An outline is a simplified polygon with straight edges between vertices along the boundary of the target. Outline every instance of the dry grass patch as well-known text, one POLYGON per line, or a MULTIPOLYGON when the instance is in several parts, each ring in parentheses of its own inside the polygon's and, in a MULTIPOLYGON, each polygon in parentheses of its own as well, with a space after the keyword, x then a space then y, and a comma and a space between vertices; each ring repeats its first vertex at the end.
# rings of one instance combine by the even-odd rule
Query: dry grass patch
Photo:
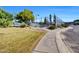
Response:
POLYGON ((44 37, 45 32, 44 31, 34 30, 36 29, 22 28, 0 28, 0 52, 31 52, 36 42, 39 41, 39 37, 40 39, 43 35, 44 37))

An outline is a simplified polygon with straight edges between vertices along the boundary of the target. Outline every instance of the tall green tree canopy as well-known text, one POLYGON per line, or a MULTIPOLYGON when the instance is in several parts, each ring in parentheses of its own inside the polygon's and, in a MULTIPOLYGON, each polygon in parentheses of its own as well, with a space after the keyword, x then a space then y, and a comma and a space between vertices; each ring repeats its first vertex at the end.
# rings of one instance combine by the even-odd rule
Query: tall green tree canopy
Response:
POLYGON ((11 25, 13 19, 13 15, 7 12, 2 9, 0 9, 0 27, 6 27, 10 25, 11 25))
POLYGON ((79 19, 77 19, 73 21, 75 25, 79 25, 79 19))
POLYGON ((10 20, 13 20, 13 15, 7 12, 2 9, 0 9, 0 20, 2 18, 10 20))
POLYGON ((23 23, 22 22, 28 23, 26 22, 34 21, 34 16, 32 11, 25 9, 23 11, 17 14, 15 18, 19 20, 19 22, 23 23))
POLYGON ((74 20, 74 22, 79 22, 79 19, 75 19, 77 20, 74 20))

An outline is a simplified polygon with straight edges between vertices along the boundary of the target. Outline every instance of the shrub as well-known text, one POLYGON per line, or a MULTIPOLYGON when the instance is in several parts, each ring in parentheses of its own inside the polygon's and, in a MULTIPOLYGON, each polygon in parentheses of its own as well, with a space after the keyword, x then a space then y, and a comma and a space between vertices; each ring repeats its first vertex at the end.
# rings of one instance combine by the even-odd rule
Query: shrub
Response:
POLYGON ((68 24, 61 24, 62 27, 68 27, 68 24))
POLYGON ((61 24, 60 26, 56 26, 59 28, 62 28, 61 24))
POLYGON ((26 25, 27 24, 23 23, 19 26, 22 28, 26 27, 26 25))
POLYGON ((51 25, 47 28, 51 30, 55 29, 55 25, 51 25))

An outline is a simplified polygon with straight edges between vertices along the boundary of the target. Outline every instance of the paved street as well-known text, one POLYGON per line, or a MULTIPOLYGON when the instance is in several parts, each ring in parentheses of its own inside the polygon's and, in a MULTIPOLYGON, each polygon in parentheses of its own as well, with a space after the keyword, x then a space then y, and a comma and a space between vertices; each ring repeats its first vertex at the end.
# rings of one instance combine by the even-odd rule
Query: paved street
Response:
POLYGON ((68 45, 74 52, 78 52, 79 54, 79 26, 72 26, 72 29, 69 29, 64 32, 61 33, 66 37, 62 40, 64 40, 65 43, 66 41, 66 45, 68 45))
POLYGON ((37 45, 36 48, 31 52, 36 53, 58 53, 59 52, 58 49, 55 39, 56 32, 59 30, 57 29, 52 31, 51 30, 49 31, 48 32, 40 41, 37 45))
MULTIPOLYGON (((58 29, 51 31, 50 29, 48 32, 40 41, 37 45, 36 48, 31 52, 36 53, 58 53, 59 51, 59 49, 56 42, 56 32, 58 32, 60 30, 65 30, 63 31, 62 31, 60 35, 61 35, 60 38, 61 36, 61 40, 63 40, 64 44, 69 48, 67 49, 71 49, 74 53, 75 52, 79 53, 79 26, 70 26, 70 27, 63 29, 58 29)), ((57 40, 59 40, 58 38, 57 40)))

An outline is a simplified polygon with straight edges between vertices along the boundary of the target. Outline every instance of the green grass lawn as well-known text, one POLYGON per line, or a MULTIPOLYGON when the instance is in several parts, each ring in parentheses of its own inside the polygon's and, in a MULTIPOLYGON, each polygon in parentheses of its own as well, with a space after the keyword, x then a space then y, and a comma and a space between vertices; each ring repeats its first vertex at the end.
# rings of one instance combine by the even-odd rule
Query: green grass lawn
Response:
POLYGON ((26 28, 0 28, 0 52, 8 52, 12 53, 17 52, 32 52, 32 50, 36 45, 40 39, 44 36, 45 32, 41 30, 32 29, 26 28))

